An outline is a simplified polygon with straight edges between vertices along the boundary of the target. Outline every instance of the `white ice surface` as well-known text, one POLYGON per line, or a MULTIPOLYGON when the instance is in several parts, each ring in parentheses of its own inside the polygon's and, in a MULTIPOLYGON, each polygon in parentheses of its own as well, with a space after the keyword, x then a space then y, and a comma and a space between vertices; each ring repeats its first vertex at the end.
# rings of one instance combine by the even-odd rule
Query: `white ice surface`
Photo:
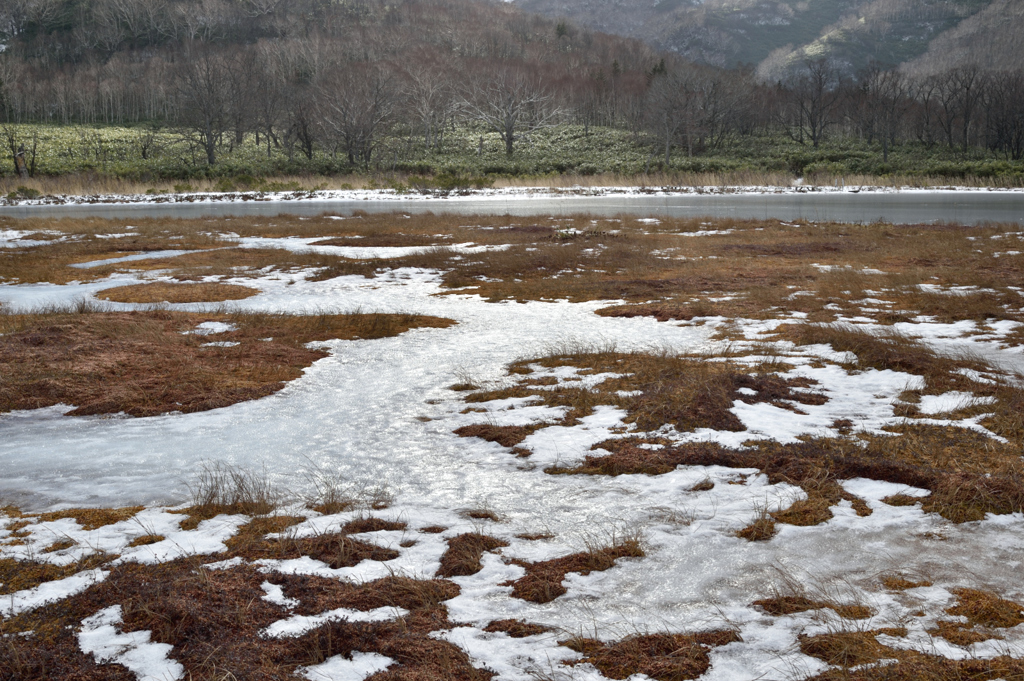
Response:
MULTIPOLYGON (((492 619, 519 618, 576 634, 583 625, 601 638, 617 638, 639 631, 685 631, 735 625, 745 642, 713 650, 710 679, 778 678, 783 670, 820 671, 822 664, 799 653, 796 636, 814 623, 808 617, 771 618, 749 604, 791 578, 813 585, 843 584, 852 597, 899 615, 921 606, 919 602, 901 604, 878 592, 875 576, 888 569, 924 574, 942 588, 963 584, 964 575, 975 575, 1007 598, 1024 598, 1018 575, 1024 567, 1024 519, 1018 513, 958 526, 916 507, 890 507, 880 500, 894 493, 924 493, 874 481, 846 481, 847 490, 864 498, 874 513, 862 518, 844 501, 829 522, 813 527, 783 526, 770 542, 747 542, 734 536, 761 508, 783 508, 804 494, 797 487, 769 482, 752 470, 686 466, 662 476, 551 476, 542 472, 546 462, 575 460, 621 424, 621 411, 603 406, 574 429, 557 426, 537 431, 526 443, 537 452, 528 459, 513 458, 504 447, 451 433, 466 423, 528 423, 558 419, 562 412, 519 399, 481 405, 488 412, 459 414, 466 405, 446 387, 468 376, 479 385, 504 385, 506 363, 562 347, 591 346, 700 352, 717 347, 706 339, 716 328, 593 315, 604 302, 485 303, 475 296, 441 295, 436 273, 407 269, 374 279, 346 277, 321 282, 269 277, 256 281, 263 295, 225 304, 225 308, 292 312, 355 309, 440 315, 460 322, 449 329, 416 329, 395 338, 325 343, 333 351, 276 395, 207 412, 140 419, 69 418, 58 408, 0 415, 0 493, 26 507, 171 503, 185 499, 185 484, 202 462, 211 461, 267 470, 273 481, 295 490, 315 471, 334 471, 356 487, 385 484, 397 500, 384 516, 408 522, 414 546, 399 548, 402 532, 373 533, 366 538, 400 551, 399 558, 334 570, 316 560, 262 561, 259 568, 364 581, 393 574, 429 576, 436 571, 446 536, 482 530, 511 542, 502 555, 538 561, 577 551, 625 530, 644 532, 647 557, 621 560, 610 571, 567 577, 568 593, 542 606, 512 598, 501 582, 522 576, 522 569, 488 553, 479 574, 455 579, 463 593, 447 603, 453 620, 463 625, 444 635, 503 670, 500 679, 517 679, 568 652, 548 638, 513 639, 480 631, 492 619), (503 518, 501 524, 467 520, 461 511, 484 506, 503 518), (555 540, 530 542, 514 538, 516 533, 550 531, 555 540), (450 528, 440 536, 411 533, 435 524, 450 528), (689 491, 706 478, 715 483, 711 491, 689 491)), ((762 404, 733 406, 748 432, 672 434, 683 439, 718 439, 823 434, 835 418, 854 417, 857 429, 877 430, 894 421, 893 400, 903 390, 921 386, 918 376, 872 370, 852 373, 831 364, 811 366, 812 355, 842 361, 823 346, 792 360, 794 375, 815 379, 828 400, 824 405, 796 405, 804 414, 762 404)), ((85 532, 71 520, 30 524, 25 547, 3 546, 4 556, 31 551, 55 561, 71 561, 92 545, 123 554, 121 560, 157 561, 191 553, 214 553, 245 519, 239 516, 214 517, 188 533, 176 527, 181 516, 150 508, 138 520, 85 532), (80 544, 48 555, 38 551, 66 535, 80 544), (165 541, 128 549, 130 538, 161 533, 165 541)), ((295 532, 330 532, 352 515, 309 518, 295 532)), ((272 626, 289 633, 320 622, 288 617, 272 626)), ((50 287, 48 300, 72 300, 82 287, 50 287)), ((747 329, 750 340, 773 324, 752 322, 747 329)), ((928 612, 940 612, 944 602, 935 600, 928 612)), ((581 667, 576 678, 598 678, 581 667)), ((21 287, 0 287, 1 296, 21 287)))
POLYGON ((383 607, 368 611, 361 611, 344 608, 336 609, 312 616, 294 615, 284 619, 276 621, 260 632, 261 636, 270 638, 295 637, 320 626, 328 622, 342 620, 352 622, 378 622, 389 621, 408 614, 407 610, 396 607, 383 607))
POLYGON ((292 237, 274 238, 260 237, 243 237, 238 240, 238 245, 244 248, 269 248, 282 249, 300 253, 319 253, 355 259, 397 258, 431 251, 437 249, 466 254, 508 249, 509 245, 477 245, 472 243, 456 244, 440 244, 436 246, 381 247, 320 245, 314 243, 325 239, 321 237, 308 238, 292 237))
POLYGON ((378 672, 383 671, 395 663, 391 658, 375 653, 366 653, 353 651, 349 660, 340 655, 333 656, 321 664, 302 668, 297 672, 311 681, 360 681, 378 672))
POLYGON ((199 252, 198 250, 167 249, 169 250, 149 251, 128 255, 74 264, 70 265, 71 267, 85 269, 112 264, 142 260, 169 258, 199 252))
POLYGON ((60 580, 45 582, 36 587, 0 596, 0 616, 8 617, 37 608, 48 603, 55 602, 84 591, 91 586, 104 580, 108 573, 100 569, 93 569, 80 572, 60 580))
POLYGON ((950 412, 978 405, 991 404, 995 402, 995 397, 982 397, 976 396, 972 393, 954 391, 938 395, 925 395, 921 397, 918 407, 922 414, 931 415, 950 412))
POLYGON ((78 641, 82 652, 93 655, 98 663, 116 662, 126 667, 135 674, 138 681, 175 681, 184 677, 185 671, 181 664, 167 657, 174 646, 150 642, 150 631, 140 631, 123 633, 118 630, 122 620, 121 605, 115 605, 102 610, 82 622, 82 628, 78 635, 78 641))

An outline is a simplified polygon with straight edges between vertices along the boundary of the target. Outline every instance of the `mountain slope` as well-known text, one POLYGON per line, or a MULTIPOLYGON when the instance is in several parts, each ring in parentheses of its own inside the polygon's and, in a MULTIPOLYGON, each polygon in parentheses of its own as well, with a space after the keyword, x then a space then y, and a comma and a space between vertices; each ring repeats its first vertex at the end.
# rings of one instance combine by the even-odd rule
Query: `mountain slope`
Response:
POLYGON ((983 10, 963 21, 931 42, 928 51, 906 65, 906 70, 917 75, 930 75, 948 68, 973 63, 986 70, 1007 70, 1024 68, 1024 49, 1020 46, 1024 33, 1024 3, 1019 0, 996 0, 983 10))
MULTIPOLYGON (((634 4, 619 0, 515 0, 523 9, 642 39, 659 48, 671 50, 693 60, 728 67, 744 64, 755 65, 762 80, 774 80, 791 64, 806 58, 832 57, 849 75, 873 62, 892 67, 921 57, 929 52, 932 42, 981 12, 987 17, 980 25, 988 26, 1003 14, 1024 4, 1017 0, 704 0, 643 0, 634 4)), ((988 49, 984 42, 960 36, 970 44, 969 49, 988 49)))

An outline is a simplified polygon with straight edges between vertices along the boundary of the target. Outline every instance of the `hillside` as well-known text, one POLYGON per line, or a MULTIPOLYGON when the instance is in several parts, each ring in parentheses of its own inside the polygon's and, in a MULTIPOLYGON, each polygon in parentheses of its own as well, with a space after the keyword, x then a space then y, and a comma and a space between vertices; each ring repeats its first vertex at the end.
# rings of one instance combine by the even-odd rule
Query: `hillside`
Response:
POLYGON ((1008 70, 1024 68, 1024 50, 1020 46, 1021 37, 1024 33, 1024 4, 1017 0, 995 0, 990 5, 932 41, 927 52, 906 65, 906 70, 915 75, 932 75, 943 70, 971 61, 986 70, 1008 70))
MULTIPOLYGON (((984 10, 987 18, 981 25, 997 24, 1000 16, 1020 4, 1009 0, 801 0, 647 0, 637 4, 616 0, 515 0, 523 9, 555 17, 564 17, 581 24, 646 40, 657 48, 670 50, 692 60, 727 67, 754 65, 762 81, 777 78, 787 65, 804 57, 832 56, 846 73, 853 73, 874 61, 892 67, 928 54, 933 42, 984 10)), ((988 45, 972 43, 971 48, 987 51, 988 45)))

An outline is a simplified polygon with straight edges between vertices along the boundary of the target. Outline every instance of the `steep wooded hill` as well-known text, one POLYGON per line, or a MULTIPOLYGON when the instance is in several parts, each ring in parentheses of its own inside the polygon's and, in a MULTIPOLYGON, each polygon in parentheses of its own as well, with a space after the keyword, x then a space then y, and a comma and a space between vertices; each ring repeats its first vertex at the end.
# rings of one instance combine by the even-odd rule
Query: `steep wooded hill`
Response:
POLYGON ((842 70, 851 75, 874 61, 888 68, 925 57, 924 62, 943 62, 945 66, 958 57, 993 61, 1012 48, 1015 23, 1004 19, 1023 10, 1020 0, 640 0, 514 0, 523 9, 642 39, 658 48, 670 50, 692 60, 727 67, 747 64, 756 68, 759 78, 766 81, 777 79, 788 65, 806 58, 832 57, 842 70), (984 37, 985 31, 993 28, 1006 37, 992 45, 984 37), (981 14, 980 20, 970 24, 969 20, 981 14), (959 57, 948 53, 952 45, 959 57))

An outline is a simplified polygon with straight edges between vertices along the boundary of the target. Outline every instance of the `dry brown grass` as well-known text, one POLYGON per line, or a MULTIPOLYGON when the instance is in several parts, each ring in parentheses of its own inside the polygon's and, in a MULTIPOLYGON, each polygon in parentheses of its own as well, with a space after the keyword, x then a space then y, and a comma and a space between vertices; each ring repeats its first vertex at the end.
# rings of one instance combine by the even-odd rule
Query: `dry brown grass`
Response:
POLYGON ((442 577, 465 576, 475 574, 482 569, 481 559, 484 553, 508 546, 508 542, 478 533, 465 533, 447 540, 448 547, 442 556, 437 576, 442 577))
POLYGON ((927 580, 914 581, 899 573, 884 575, 881 580, 884 587, 891 591, 903 591, 908 589, 932 586, 932 582, 927 580))
POLYGON ((139 506, 112 508, 74 508, 51 512, 42 513, 37 516, 30 515, 25 517, 38 517, 39 521, 46 522, 66 518, 72 518, 86 530, 90 530, 131 519, 145 507, 139 506))
MULTIPOLYGON (((471 404, 512 397, 531 397, 548 406, 568 408, 561 425, 574 425, 580 418, 590 415, 596 405, 610 405, 620 407, 628 413, 625 421, 645 431, 656 430, 665 424, 671 424, 681 431, 708 428, 737 431, 743 429, 742 424, 730 410, 735 399, 751 404, 763 402, 798 411, 800 404, 823 404, 825 397, 812 391, 811 382, 783 378, 771 371, 696 358, 641 353, 593 352, 554 353, 553 355, 513 363, 508 370, 510 375, 519 377, 512 387, 470 393, 462 399, 471 404), (546 381, 530 380, 531 364, 547 368, 565 366, 578 367, 580 376, 599 373, 622 374, 607 379, 588 389, 571 385, 549 386, 546 381), (744 388, 755 391, 755 396, 739 391, 744 388)), ((508 432, 486 425, 464 427, 467 434, 508 432)))
POLYGON ((173 284, 159 282, 154 283, 117 287, 106 289, 96 294, 97 298, 114 302, 147 304, 158 303, 186 303, 215 302, 244 299, 258 294, 260 290, 249 287, 230 284, 213 283, 173 284))
POLYGON ((867 606, 856 604, 843 604, 828 600, 816 600, 800 595, 780 596, 754 601, 752 605, 761 607, 769 614, 776 616, 788 615, 812 610, 831 609, 840 617, 857 620, 870 618, 873 613, 867 606))
POLYGON ((907 497, 907 504, 922 503, 925 511, 938 513, 957 523, 983 519, 987 513, 1006 514, 1024 510, 1024 472, 1021 468, 1020 449, 1016 445, 999 443, 969 429, 908 424, 895 429, 899 436, 872 435, 855 438, 816 438, 785 445, 770 441, 754 442, 749 449, 728 449, 712 443, 685 443, 657 449, 639 448, 640 441, 628 439, 598 445, 613 450, 609 455, 588 455, 578 467, 548 469, 551 473, 605 475, 666 473, 682 465, 718 465, 736 468, 757 468, 767 475, 771 482, 798 485, 808 493, 808 499, 771 515, 773 520, 810 525, 832 517, 828 508, 843 499, 850 501, 860 516, 871 512, 865 503, 841 489, 837 483, 844 479, 863 477, 932 490, 930 497, 907 497))
POLYGON ((248 566, 213 571, 202 569, 200 559, 182 559, 154 566, 129 564, 113 567, 107 579, 76 596, 0 622, 0 669, 7 678, 30 679, 57 678, 87 681, 122 678, 119 665, 97 666, 90 655, 81 653, 74 636, 80 620, 112 604, 123 606, 123 631, 150 631, 152 641, 173 646, 173 657, 185 667, 187 677, 198 679, 236 678, 263 681, 290 679, 299 667, 317 664, 334 655, 348 655, 354 650, 379 653, 395 659, 397 664, 377 677, 390 680, 449 679, 456 681, 485 681, 491 674, 474 668, 465 653, 453 645, 430 637, 431 632, 451 628, 443 602, 459 594, 458 586, 446 581, 390 577, 359 585, 320 577, 266 574, 248 566), (267 639, 258 632, 290 612, 263 599, 262 583, 268 580, 281 586, 286 596, 300 601, 292 612, 309 615, 340 607, 364 610, 382 607, 404 608, 410 613, 395 621, 368 624, 334 621, 296 638, 267 639))
POLYGON ((612 679, 626 679, 635 674, 644 674, 659 681, 679 681, 698 678, 711 667, 708 649, 741 640, 735 631, 722 630, 690 634, 657 634, 635 635, 616 642, 606 643, 593 639, 578 637, 561 643, 585 656, 573 664, 589 663, 593 665, 605 676, 612 679))
POLYGON ((966 617, 969 625, 974 625, 997 628, 1005 628, 1014 627, 1024 622, 1024 606, 1018 603, 1000 598, 997 594, 988 591, 966 588, 960 588, 951 590, 959 602, 945 611, 951 615, 966 617))
POLYGON ((775 519, 765 508, 757 510, 753 519, 747 526, 735 532, 736 537, 750 541, 766 541, 771 539, 777 534, 778 530, 775 519))
POLYGON ((511 596, 536 603, 547 603, 567 592, 562 583, 565 575, 571 572, 586 575, 596 571, 603 571, 613 567, 617 559, 629 557, 638 558, 645 555, 639 540, 631 538, 613 541, 611 545, 603 547, 595 547, 585 552, 577 553, 555 559, 533 563, 516 560, 511 562, 526 568, 526 576, 503 585, 513 587, 511 596))
POLYGON ((719 219, 710 224, 699 219, 663 218, 660 224, 641 223, 632 215, 606 220, 579 215, 556 219, 477 216, 356 214, 346 219, 288 217, 134 221, 136 237, 102 240, 91 237, 94 232, 118 233, 127 223, 87 219, 51 221, 0 221, 0 225, 32 230, 56 229, 77 239, 3 254, 0 278, 28 281, 60 281, 107 276, 115 271, 160 269, 185 282, 208 276, 260 276, 262 267, 283 270, 316 269, 318 280, 351 273, 372 276, 380 270, 404 266, 440 268, 444 286, 454 291, 475 292, 489 300, 624 299, 636 304, 606 309, 605 314, 685 319, 709 315, 771 317, 807 312, 810 321, 831 322, 839 315, 868 315, 885 324, 912 319, 917 314, 932 315, 943 321, 1023 319, 1014 287, 1024 283, 1018 260, 1011 256, 995 257, 1016 242, 1003 237, 1013 226, 960 227, 923 225, 843 225, 719 219), (440 245, 466 242, 509 245, 508 249, 459 258, 443 247, 408 257, 360 262, 336 256, 235 248, 210 233, 273 237, 288 236, 321 237, 323 243, 346 245, 440 245), (65 265, 100 255, 160 248, 201 248, 205 251, 165 260, 139 261, 87 270, 72 270, 65 265), (918 290, 920 283, 982 287, 995 291, 944 295, 918 290), (892 303, 873 310, 860 299, 879 297, 892 303), (719 233, 693 238, 685 234, 710 229, 719 233))
POLYGON ((816 325, 802 324, 779 327, 777 333, 780 338, 793 341, 799 345, 816 344, 828 344, 836 351, 854 353, 857 357, 857 367, 896 371, 919 375, 925 378, 927 386, 923 392, 927 394, 939 394, 953 390, 972 391, 983 395, 993 393, 995 388, 987 384, 980 384, 958 373, 958 369, 991 370, 990 366, 976 360, 943 356, 919 342, 894 331, 878 334, 870 333, 850 325, 816 325))
POLYGON ((303 369, 329 353, 304 347, 310 341, 394 336, 416 327, 444 328, 454 321, 411 315, 361 314, 342 315, 206 314, 164 311, 102 312, 85 310, 81 314, 70 310, 47 313, 0 315, 0 413, 16 409, 33 409, 62 403, 75 405, 71 415, 125 413, 134 416, 203 411, 269 395, 301 375, 303 369), (238 330, 206 336, 186 333, 205 320, 235 324, 238 330), (210 341, 237 343, 233 348, 204 346, 210 341))
POLYGON ((535 431, 550 424, 533 424, 526 426, 500 426, 489 424, 475 424, 458 428, 453 432, 461 437, 476 437, 490 442, 494 442, 504 447, 512 448, 519 444, 535 431))
POLYGON ((0 558, 0 595, 8 594, 27 589, 33 588, 43 583, 63 579, 79 572, 95 568, 110 562, 118 555, 99 552, 65 565, 56 565, 51 563, 29 560, 19 560, 11 558, 0 558))
POLYGON ((513 638, 524 638, 530 636, 537 635, 552 631, 550 627, 530 623, 515 619, 502 619, 490 622, 483 630, 487 632, 502 632, 507 634, 513 638))
POLYGON ((889 656, 893 649, 878 642, 876 637, 881 634, 897 637, 907 636, 906 628, 882 628, 868 631, 848 631, 834 632, 813 636, 801 636, 799 641, 801 653, 820 659, 828 664, 847 668, 862 665, 870 664, 889 656))
MULTIPOLYGON (((869 630, 841 630, 813 636, 799 636, 800 651, 826 662, 831 668, 813 677, 809 681, 963 681, 967 680, 976 681, 1002 679, 1007 681, 1024 678, 1024 661, 1005 656, 988 659, 969 658, 960 660, 887 646, 876 640, 879 635, 901 637, 906 635, 906 628, 897 627, 869 630)), ((992 637, 960 629, 952 622, 940 622, 938 627, 928 633, 945 637, 958 645, 967 645, 992 637)))

